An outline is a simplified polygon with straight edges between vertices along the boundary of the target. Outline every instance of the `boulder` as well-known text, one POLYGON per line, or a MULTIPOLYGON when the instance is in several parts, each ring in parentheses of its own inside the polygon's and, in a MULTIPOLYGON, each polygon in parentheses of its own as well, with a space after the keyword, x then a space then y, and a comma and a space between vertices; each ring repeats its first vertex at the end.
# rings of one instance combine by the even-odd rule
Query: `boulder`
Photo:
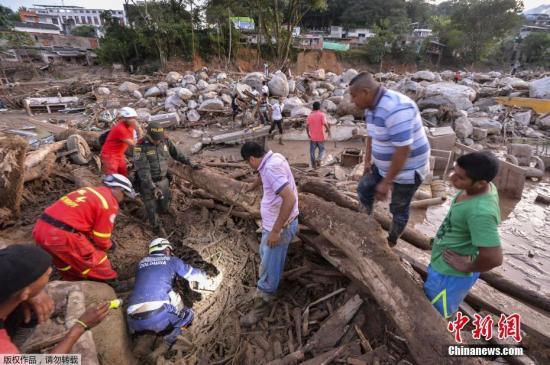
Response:
POLYGON ((523 130, 523 135, 529 138, 540 138, 544 137, 544 134, 541 132, 536 131, 532 128, 526 128, 524 132, 523 130))
POLYGON ((488 135, 488 130, 486 129, 481 128, 473 127, 472 134, 472 139, 475 141, 481 141, 486 139, 488 135))
POLYGON ((232 103, 232 99, 229 95, 225 94, 222 94, 220 98, 225 104, 230 104, 232 103))
POLYGON ((311 109, 308 108, 304 106, 297 106, 291 110, 291 117, 293 118, 302 117, 306 117, 311 113, 311 109))
POLYGON ((452 106, 459 110, 469 110, 472 106, 472 101, 476 99, 476 94, 475 90, 467 86, 446 82, 436 83, 428 85, 424 90, 422 98, 417 103, 420 109, 433 108, 438 108, 442 106, 452 106))
POLYGON ((145 98, 152 97, 157 97, 162 95, 163 94, 161 90, 156 86, 150 88, 145 92, 144 96, 145 98))
POLYGON ((202 142, 197 142, 192 146, 190 150, 191 154, 194 154, 199 153, 203 146, 202 142))
POLYGON ((163 95, 165 95, 169 88, 169 86, 167 82, 160 82, 155 86, 157 86, 163 95))
POLYGON ((186 87, 184 86, 191 84, 196 84, 196 79, 194 75, 189 74, 184 76, 182 82, 182 86, 186 87))
POLYGON ((319 86, 331 92, 333 92, 336 88, 332 83, 326 82, 322 82, 319 86))
POLYGON ((172 112, 178 109, 184 103, 181 98, 177 95, 170 95, 172 96, 168 96, 165 100, 165 110, 168 112, 172 112))
POLYGON ((189 89, 185 88, 180 88, 177 94, 179 98, 186 101, 191 99, 193 96, 193 94, 189 89))
POLYGON ((136 91, 133 91, 132 95, 136 98, 138 99, 142 99, 143 97, 142 93, 138 90, 134 90, 136 91))
POLYGON ((180 83, 183 78, 183 76, 179 73, 174 71, 170 71, 166 76, 165 80, 169 85, 174 86, 179 83, 180 83))
POLYGON ((463 139, 470 137, 473 131, 473 126, 469 119, 466 117, 460 117, 454 121, 454 130, 458 138, 463 139))
POLYGON ((310 73, 311 77, 317 80, 319 80, 324 81, 326 78, 325 70, 323 69, 319 69, 310 73))
POLYGON ((489 135, 500 134, 502 129, 502 124, 499 122, 491 119, 487 117, 473 117, 469 118, 471 122, 474 127, 486 129, 489 135))
POLYGON ((355 117, 352 115, 346 115, 344 116, 339 118, 339 121, 343 123, 346 122, 353 122, 355 121, 355 117))
POLYGON ((296 97, 292 97, 284 100, 283 112, 290 113, 294 108, 299 107, 303 105, 303 101, 300 98, 296 97))
POLYGON ((191 129, 190 136, 192 138, 196 138, 194 139, 200 138, 206 133, 202 131, 197 129, 193 129, 192 131, 191 129))
POLYGON ((140 122, 148 122, 151 115, 150 112, 151 111, 147 108, 140 108, 136 109, 137 116, 137 120, 140 122))
POLYGON ((542 130, 550 130, 550 114, 548 114, 544 117, 541 117, 537 120, 536 125, 542 130))
POLYGON ((474 73, 473 76, 473 80, 479 83, 483 83, 492 81, 493 78, 488 74, 484 73, 474 73))
POLYGON ((327 99, 329 100, 336 104, 337 105, 338 105, 342 102, 343 98, 343 96, 333 96, 327 99))
POLYGON ((110 90, 106 87, 98 87, 96 90, 97 95, 108 95, 110 94, 110 90))
POLYGON ((497 82, 497 86, 502 87, 508 86, 513 88, 514 89, 529 89, 529 83, 521 79, 514 77, 504 77, 506 78, 499 79, 497 82))
POLYGON ((129 93, 133 93, 133 92, 138 90, 139 88, 139 86, 137 84, 127 81, 125 82, 124 82, 119 86, 119 90, 120 92, 129 93))
POLYGON ((522 126, 526 127, 530 124, 532 115, 532 111, 528 109, 528 111, 517 113, 513 116, 513 118, 516 124, 522 126))
POLYGON ((191 92, 195 94, 196 93, 199 91, 196 85, 192 84, 188 84, 187 86, 186 84, 186 88, 191 91, 191 92))
POLYGON ((529 84, 529 95, 531 98, 550 99, 550 76, 544 78, 531 81, 529 84))
POLYGON ((343 98, 343 100, 339 103, 337 111, 337 115, 339 116, 350 115, 350 114, 355 116, 355 117, 359 119, 363 118, 364 114, 364 111, 360 109, 351 101, 351 97, 350 94, 346 94, 343 98))
POLYGON ((224 72, 222 72, 216 75, 216 80, 219 82, 221 82, 227 79, 227 74, 224 72))
POLYGON ((498 88, 490 86, 483 86, 478 89, 478 94, 479 98, 485 98, 492 97, 500 95, 500 91, 501 92, 498 88))
POLYGON ((443 80, 447 81, 451 81, 454 79, 455 73, 455 72, 450 70, 446 70, 442 72, 441 71, 440 75, 443 80))
POLYGON ((423 70, 415 73, 412 77, 413 80, 420 80, 431 81, 429 82, 435 81, 435 74, 432 72, 428 70, 423 70))
POLYGON ((333 96, 341 96, 343 97, 345 95, 346 91, 345 89, 339 88, 337 89, 335 89, 333 93, 333 96))
POLYGON ((200 120, 200 114, 195 110, 193 109, 187 112, 187 120, 190 122, 196 122, 200 120))
POLYGON ((219 93, 213 92, 207 92, 203 94, 202 95, 203 100, 212 99, 217 98, 218 94, 219 93))
POLYGON ((329 114, 327 114, 326 117, 327 123, 330 125, 335 125, 339 122, 338 121, 336 118, 329 114))
POLYGON ((213 99, 204 100, 201 104, 199 108, 200 111, 220 111, 224 110, 224 104, 222 100, 215 98, 213 99))
POLYGON ((269 88, 270 95, 274 96, 278 96, 287 97, 289 94, 289 84, 283 74, 280 75, 276 74, 271 79, 267 84, 269 88))
POLYGON ((172 88, 169 88, 166 93, 166 97, 167 96, 177 95, 179 91, 179 90, 183 89, 180 87, 176 87, 172 88))
POLYGON ((295 80, 290 80, 289 82, 288 80, 289 93, 291 93, 291 94, 295 92, 296 88, 296 84, 295 80))
POLYGON ((197 88, 200 90, 204 90, 209 86, 208 82, 205 82, 207 81, 200 79, 202 80, 199 80, 197 84, 197 88))
POLYGON ((349 83, 354 77, 358 75, 358 72, 354 69, 347 69, 341 76, 341 78, 344 83, 349 84, 349 83))
POLYGON ((190 100, 187 105, 188 108, 191 109, 196 109, 198 107, 198 103, 194 100, 190 100))
POLYGON ((493 79, 502 77, 502 73, 497 71, 492 71, 488 73, 489 77, 493 78, 493 79))
POLYGON ((333 102, 327 99, 322 102, 322 108, 329 113, 333 113, 337 111, 337 105, 333 102))
POLYGON ((245 98, 247 97, 245 93, 246 92, 252 93, 252 89, 249 85, 241 83, 237 83, 236 85, 235 83, 234 92, 241 98, 245 98))

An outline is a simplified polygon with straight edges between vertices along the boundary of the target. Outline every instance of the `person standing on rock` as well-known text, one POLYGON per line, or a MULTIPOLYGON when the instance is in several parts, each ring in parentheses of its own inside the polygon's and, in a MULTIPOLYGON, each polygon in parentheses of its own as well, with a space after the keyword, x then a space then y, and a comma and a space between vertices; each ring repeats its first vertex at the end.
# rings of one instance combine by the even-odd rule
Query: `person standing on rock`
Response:
POLYGON ((310 142, 310 160, 312 168, 315 169, 320 166, 320 161, 324 158, 325 152, 325 148, 324 144, 326 137, 331 135, 330 128, 327 122, 325 113, 320 110, 321 106, 320 102, 313 102, 313 110, 306 119, 306 129, 310 142), (316 150, 319 149, 319 155, 316 157, 316 150))
MULTIPOLYGON (((55 308, 55 303, 44 289, 50 280, 52 259, 50 255, 41 248, 30 244, 16 244, 0 250, 0 354, 20 354, 19 350, 10 338, 10 332, 16 331, 19 327, 24 325, 28 326, 31 321, 31 313, 36 316, 38 324, 48 321, 55 308)), ((49 353, 56 354, 65 354, 70 353, 73 346, 85 332, 102 322, 109 312, 109 302, 89 307, 78 319, 63 338, 49 353)), ((26 364, 31 362, 21 362, 26 364)))
POLYGON ((142 259, 138 265, 134 287, 128 301, 127 316, 127 321, 131 334, 145 332, 164 333, 165 348, 173 344, 181 334, 189 335, 187 328, 193 322, 194 314, 191 308, 186 308, 180 295, 174 289, 174 281, 177 276, 192 282, 199 282, 199 287, 207 285, 209 279, 206 273, 185 263, 180 259, 173 256, 173 245, 165 238, 155 238, 149 245, 149 255, 142 259))
POLYGON ((262 146, 255 142, 246 142, 241 149, 241 156, 251 167, 259 172, 259 178, 249 187, 248 191, 252 191, 260 185, 264 186, 261 205, 262 233, 260 247, 260 265, 258 282, 254 300, 256 309, 260 309, 273 300, 278 288, 283 270, 289 244, 297 233, 298 223, 298 197, 296 185, 288 162, 283 155, 270 151, 266 152, 262 146))
POLYGON ((282 112, 284 104, 284 97, 280 97, 279 100, 274 102, 271 106, 271 127, 269 131, 270 136, 273 131, 277 126, 279 133, 279 144, 283 145, 282 139, 283 131, 283 119, 282 112))
POLYGON ((269 125, 271 123, 270 120, 270 114, 271 106, 268 99, 268 94, 264 93, 261 97, 259 102, 257 105, 256 109, 256 113, 258 116, 261 124, 265 125, 269 125))
POLYGON ((168 213, 171 200, 170 182, 168 176, 168 160, 170 156, 178 162, 191 166, 194 169, 198 169, 199 165, 190 161, 175 145, 170 139, 166 137, 164 129, 159 122, 150 122, 147 128, 147 133, 141 141, 134 147, 134 167, 136 171, 136 184, 143 200, 148 218, 155 234, 166 236, 166 233, 157 214, 158 212, 163 213, 168 213))
POLYGON ((447 319, 453 316, 481 273, 502 265, 503 257, 498 227, 501 222, 498 192, 492 181, 498 173, 499 160, 491 153, 485 151, 471 153, 458 158, 450 179, 455 188, 459 190, 452 201, 449 211, 432 242, 432 252, 427 279, 424 285, 424 290, 428 298, 440 313, 447 319))
POLYGON ((269 88, 266 81, 263 81, 262 84, 262 94, 267 94, 269 97, 269 88))
POLYGON ((389 229, 388 244, 393 247, 405 229, 409 219, 410 203, 416 191, 429 172, 430 145, 427 139, 418 107, 410 98, 398 92, 383 88, 373 77, 370 73, 363 72, 350 81, 350 92, 352 100, 358 108, 365 109, 365 117, 368 133, 366 140, 366 150, 364 160, 364 175, 358 186, 357 192, 360 200, 368 214, 372 215, 375 198, 383 201, 388 198, 388 193, 392 190, 390 208, 393 218, 389 229))
POLYGON ((102 147, 100 155, 101 156, 102 170, 103 174, 107 175, 114 174, 120 174, 127 177, 128 172, 125 155, 127 148, 136 144, 136 140, 142 138, 143 132, 137 120, 137 114, 134 108, 124 107, 119 111, 118 118, 118 122, 108 133, 105 142, 102 147), (133 135, 137 131, 137 138, 133 135))
POLYGON ((105 176, 103 182, 105 186, 97 187, 85 187, 69 193, 47 208, 40 217, 32 232, 35 242, 53 256, 53 261, 64 280, 74 281, 87 279, 99 281, 109 281, 117 278, 117 274, 113 269, 106 253, 112 246, 111 236, 119 209, 119 203, 123 201, 125 195, 133 199, 136 195, 128 178, 119 174, 105 176))

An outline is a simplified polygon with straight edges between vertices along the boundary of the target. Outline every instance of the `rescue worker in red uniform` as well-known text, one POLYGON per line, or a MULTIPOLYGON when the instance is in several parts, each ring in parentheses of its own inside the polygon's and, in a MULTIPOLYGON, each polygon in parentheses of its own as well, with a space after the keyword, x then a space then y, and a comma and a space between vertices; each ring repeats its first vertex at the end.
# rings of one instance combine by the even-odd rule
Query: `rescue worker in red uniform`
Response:
POLYGON ((137 113, 133 108, 125 107, 120 109, 118 116, 118 122, 109 132, 101 150, 101 155, 102 171, 105 175, 118 174, 128 177, 128 171, 125 157, 125 153, 129 146, 134 146, 138 140, 142 138, 143 132, 137 121, 137 113))
POLYGON ((107 281, 117 279, 117 274, 113 269, 105 251, 112 247, 111 236, 115 219, 119 209, 119 204, 124 198, 124 194, 134 199, 135 193, 128 178, 118 174, 105 176, 103 182, 105 186, 97 187, 86 187, 72 192, 64 196, 45 210, 34 227, 33 234, 36 243, 52 255, 54 265, 60 272, 64 280, 70 281, 87 279, 99 281, 107 281))

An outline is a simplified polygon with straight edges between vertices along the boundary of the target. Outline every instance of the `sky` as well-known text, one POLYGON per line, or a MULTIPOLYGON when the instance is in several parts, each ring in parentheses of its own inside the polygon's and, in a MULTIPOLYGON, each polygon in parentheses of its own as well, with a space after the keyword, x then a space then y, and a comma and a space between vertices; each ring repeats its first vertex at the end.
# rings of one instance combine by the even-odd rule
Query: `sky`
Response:
MULTIPOLYGON (((61 5, 70 5, 81 6, 93 9, 95 8, 100 9, 123 10, 123 0, 0 0, 0 4, 11 8, 16 11, 21 6, 30 7, 34 4, 61 5)), ((550 4, 550 0, 523 0, 525 9, 528 10, 544 4, 550 4)), ((436 0, 437 3, 442 1, 436 0)))

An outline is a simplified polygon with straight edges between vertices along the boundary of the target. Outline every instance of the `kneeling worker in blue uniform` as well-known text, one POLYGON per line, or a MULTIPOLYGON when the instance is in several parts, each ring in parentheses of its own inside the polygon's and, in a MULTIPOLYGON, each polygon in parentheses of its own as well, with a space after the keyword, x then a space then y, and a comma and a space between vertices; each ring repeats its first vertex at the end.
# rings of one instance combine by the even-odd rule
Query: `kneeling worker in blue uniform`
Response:
POLYGON ((184 306, 181 296, 172 289, 176 276, 183 278, 191 282, 198 282, 200 286, 208 281, 206 273, 187 264, 177 257, 172 256, 173 248, 169 241, 163 238, 156 238, 149 244, 149 254, 139 262, 136 277, 134 289, 129 299, 127 313, 127 319, 130 333, 151 332, 164 335, 165 343, 169 346, 174 343, 179 335, 192 323, 194 315, 192 309, 184 306))

